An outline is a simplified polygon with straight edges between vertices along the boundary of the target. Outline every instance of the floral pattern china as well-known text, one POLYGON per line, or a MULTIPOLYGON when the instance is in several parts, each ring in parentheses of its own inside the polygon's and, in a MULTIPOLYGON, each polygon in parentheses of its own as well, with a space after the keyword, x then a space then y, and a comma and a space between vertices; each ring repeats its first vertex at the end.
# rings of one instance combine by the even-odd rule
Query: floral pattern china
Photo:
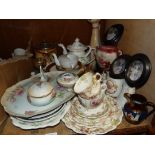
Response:
POLYGON ((95 113, 96 113, 96 117, 95 118, 95 114, 90 114, 91 112, 89 113, 88 110, 83 111, 82 109, 79 113, 79 111, 77 107, 77 104, 79 108, 80 106, 80 104, 77 98, 75 97, 71 102, 71 106, 69 110, 62 120, 68 128, 72 129, 75 132, 81 134, 104 134, 114 129, 120 124, 122 120, 123 114, 122 110, 117 103, 117 101, 111 97, 107 95, 106 95, 102 103, 102 106, 100 106, 95 113), (99 113, 97 112, 100 111, 99 113))
POLYGON ((49 115, 48 117, 43 118, 38 121, 37 119, 36 121, 32 120, 34 121, 30 120, 26 121, 18 118, 16 117, 11 117, 12 123, 16 126, 22 129, 33 129, 44 128, 49 126, 53 126, 57 125, 64 116, 68 110, 70 106, 69 104, 64 104, 64 105, 58 112, 53 115, 49 115))
POLYGON ((27 94, 28 88, 32 85, 34 81, 36 81, 36 77, 38 77, 41 75, 36 75, 35 80, 33 79, 31 78, 24 80, 9 88, 8 88, 4 94, 1 99, 1 102, 6 112, 13 116, 22 117, 28 118, 36 115, 48 112, 52 110, 61 105, 69 100, 75 95, 74 92, 69 92, 68 90, 63 87, 59 86, 57 83, 56 78, 61 72, 56 71, 51 73, 52 72, 47 73, 47 76, 53 78, 53 81, 52 79, 49 81, 52 85, 54 88, 56 92, 56 96, 53 99, 48 105, 40 107, 31 105, 29 101, 28 102, 27 94))

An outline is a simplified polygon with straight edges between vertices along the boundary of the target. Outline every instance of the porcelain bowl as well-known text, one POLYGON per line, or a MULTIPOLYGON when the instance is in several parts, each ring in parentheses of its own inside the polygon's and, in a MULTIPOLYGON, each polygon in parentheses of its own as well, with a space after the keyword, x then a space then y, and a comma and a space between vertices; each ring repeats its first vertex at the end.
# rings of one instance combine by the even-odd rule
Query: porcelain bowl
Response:
POLYGON ((15 49, 14 50, 14 55, 17 56, 21 56, 25 55, 26 51, 26 50, 21 48, 17 48, 15 49))
POLYGON ((64 87, 69 88, 73 88, 73 87, 78 79, 78 76, 75 74, 69 72, 65 72, 67 73, 60 74, 57 79, 58 84, 64 87))
POLYGON ((28 99, 32 105, 39 106, 43 106, 49 104, 54 97, 55 97, 56 93, 54 89, 50 83, 48 82, 38 82, 34 84, 28 89, 28 99))

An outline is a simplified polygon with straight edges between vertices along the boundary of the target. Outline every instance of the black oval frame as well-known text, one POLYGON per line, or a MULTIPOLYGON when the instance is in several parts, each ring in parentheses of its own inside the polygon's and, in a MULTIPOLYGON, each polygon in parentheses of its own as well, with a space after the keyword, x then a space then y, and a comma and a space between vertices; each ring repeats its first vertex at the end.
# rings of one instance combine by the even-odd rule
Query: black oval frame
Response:
POLYGON ((104 39, 103 41, 105 45, 116 45, 118 43, 122 36, 124 31, 124 26, 121 24, 117 24, 113 25, 109 28, 108 29, 105 34, 104 39), (116 35, 110 40, 107 39, 107 36, 109 32, 111 29, 116 29, 117 31, 116 35))
POLYGON ((131 56, 126 54, 125 54, 118 56, 112 63, 110 66, 110 68, 109 73, 110 77, 117 79, 121 79, 125 78, 125 72, 126 66, 129 61, 131 58, 131 56), (124 63, 125 66, 123 71, 119 74, 115 74, 114 71, 114 64, 121 59, 124 59, 125 61, 125 65, 124 63))
POLYGON ((152 67, 151 63, 149 59, 145 54, 139 53, 134 55, 133 55, 129 62, 130 63, 127 63, 125 71, 125 80, 130 87, 140 88, 142 86, 146 83, 151 73, 152 67), (132 80, 127 76, 130 66, 134 61, 140 61, 143 65, 143 70, 141 75, 140 78, 134 81, 132 80))

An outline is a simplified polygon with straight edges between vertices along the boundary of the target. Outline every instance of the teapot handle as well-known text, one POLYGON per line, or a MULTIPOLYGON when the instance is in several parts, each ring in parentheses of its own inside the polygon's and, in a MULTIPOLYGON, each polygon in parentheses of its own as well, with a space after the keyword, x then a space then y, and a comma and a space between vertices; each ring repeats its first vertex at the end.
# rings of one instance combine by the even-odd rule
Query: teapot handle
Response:
POLYGON ((92 50, 96 50, 97 49, 90 47, 92 46, 88 46, 89 50, 85 55, 86 58, 92 51, 92 50))
POLYGON ((147 117, 152 114, 155 110, 155 104, 151 102, 148 101, 148 103, 147 101, 145 106, 152 107, 152 110, 150 110, 147 116, 147 117))
POLYGON ((65 47, 62 43, 60 43, 57 45, 63 49, 63 55, 69 54, 68 53, 65 47))
POLYGON ((124 93, 124 97, 128 100, 126 101, 130 103, 131 100, 130 99, 131 94, 127 93, 124 93))

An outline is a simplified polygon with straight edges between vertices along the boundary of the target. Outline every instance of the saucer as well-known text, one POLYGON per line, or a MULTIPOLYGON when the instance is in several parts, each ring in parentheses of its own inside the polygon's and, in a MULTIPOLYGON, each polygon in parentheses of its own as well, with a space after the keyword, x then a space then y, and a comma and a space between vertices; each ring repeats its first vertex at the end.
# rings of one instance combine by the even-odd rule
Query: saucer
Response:
POLYGON ((78 105, 80 108, 80 104, 78 100, 78 99, 75 98, 71 101, 70 102, 71 106, 69 110, 62 120, 68 128, 72 129, 75 132, 81 134, 104 134, 115 129, 121 122, 122 120, 123 114, 122 110, 119 106, 115 99, 107 95, 104 98, 103 103, 102 101, 101 105, 97 110, 96 108, 94 114, 92 111, 88 110, 82 111, 84 110, 79 111, 81 112, 80 114, 78 109, 76 106, 78 105))
POLYGON ((102 114, 105 114, 108 110, 109 105, 108 104, 104 104, 104 98, 101 104, 95 108, 90 109, 86 108, 80 104, 80 103, 77 97, 76 96, 73 100, 72 104, 74 104, 74 108, 73 109, 76 113, 82 117, 93 118, 99 117, 104 115, 102 114))

